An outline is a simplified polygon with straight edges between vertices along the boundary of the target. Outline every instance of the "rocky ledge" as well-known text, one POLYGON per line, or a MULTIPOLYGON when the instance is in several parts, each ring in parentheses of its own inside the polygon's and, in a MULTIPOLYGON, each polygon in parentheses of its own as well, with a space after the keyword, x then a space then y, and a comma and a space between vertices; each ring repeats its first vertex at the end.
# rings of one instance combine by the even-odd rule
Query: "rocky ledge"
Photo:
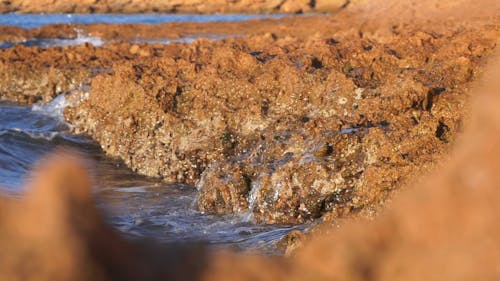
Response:
POLYGON ((299 41, 292 37, 276 38, 271 34, 215 42, 200 40, 191 45, 169 46, 176 55, 114 64, 112 73, 95 77, 92 82, 89 99, 66 112, 67 119, 76 126, 76 132, 92 135, 108 154, 119 157, 136 172, 170 181, 196 184, 199 189, 199 208, 205 212, 228 213, 251 212, 257 221, 272 223, 298 223, 330 213, 336 217, 352 212, 370 212, 394 190, 412 175, 426 170, 448 146, 462 127, 469 84, 476 77, 481 60, 494 48, 495 28, 483 26, 476 29, 454 30, 444 34, 436 34, 413 30, 401 31, 392 42, 346 36, 336 37, 317 37, 299 41))

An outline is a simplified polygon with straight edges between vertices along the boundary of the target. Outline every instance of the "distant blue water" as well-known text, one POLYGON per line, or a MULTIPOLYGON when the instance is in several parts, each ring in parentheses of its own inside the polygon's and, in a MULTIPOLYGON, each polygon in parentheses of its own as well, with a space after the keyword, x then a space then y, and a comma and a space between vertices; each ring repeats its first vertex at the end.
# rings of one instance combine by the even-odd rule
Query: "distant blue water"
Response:
POLYGON ((211 15, 179 14, 0 14, 0 25, 7 25, 21 27, 26 29, 35 28, 51 24, 91 24, 96 23, 119 24, 133 24, 137 23, 148 24, 157 24, 173 22, 234 22, 245 21, 255 19, 260 19, 271 18, 278 19, 284 17, 284 14, 265 14, 261 15, 253 14, 215 14, 211 15))

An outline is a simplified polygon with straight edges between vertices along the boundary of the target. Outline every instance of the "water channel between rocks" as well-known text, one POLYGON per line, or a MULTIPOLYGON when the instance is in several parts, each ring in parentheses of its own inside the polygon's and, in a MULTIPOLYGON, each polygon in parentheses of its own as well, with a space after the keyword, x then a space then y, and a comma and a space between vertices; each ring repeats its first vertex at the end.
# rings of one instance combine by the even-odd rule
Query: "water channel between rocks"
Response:
POLYGON ((276 253, 275 242, 292 229, 303 228, 303 226, 296 227, 272 225, 256 225, 244 215, 229 216, 215 216, 203 214, 198 211, 195 203, 197 190, 192 186, 169 184, 136 175, 118 160, 106 157, 97 144, 87 137, 70 134, 70 126, 62 119, 62 111, 66 103, 64 97, 60 96, 48 105, 20 106, 9 104, 0 104, 0 184, 3 192, 20 197, 22 193, 21 187, 29 174, 30 168, 48 152, 58 147, 70 147, 81 151, 95 161, 95 173, 98 185, 95 192, 101 208, 107 210, 109 222, 129 238, 152 238, 163 242, 184 241, 204 241, 211 244, 233 246, 238 249, 258 250, 267 253, 276 253))
MULTIPOLYGON (((19 106, 15 104, 0 103, 0 187, 0 191, 14 197, 22 196, 22 188, 33 165, 49 152, 58 147, 69 147, 81 151, 95 162, 95 172, 98 185, 95 191, 99 206, 108 213, 108 221, 129 239, 150 238, 164 242, 187 241, 203 241, 218 247, 229 247, 244 250, 254 250, 270 254, 277 254, 276 242, 293 229, 305 229, 307 226, 258 225, 252 222, 247 214, 220 216, 204 215, 196 209, 196 187, 176 184, 168 184, 136 175, 119 160, 106 157, 98 145, 87 136, 71 135, 71 126, 64 121, 63 110, 67 103, 62 94, 48 105, 19 106)), ((213 15, 207 16, 179 15, 27 15, 7 14, 0 16, 0 25, 11 25, 26 28, 36 28, 47 24, 62 23, 146 23, 151 24, 178 21, 194 21, 198 22, 221 21, 239 21, 267 17, 278 18, 282 15, 213 15)), ((56 39, 34 38, 20 43, 28 47, 33 46, 43 47, 77 45, 87 43, 102 45, 101 39, 80 34, 76 39, 56 39)), ((188 38, 166 39, 162 38, 145 40, 137 39, 137 43, 150 43, 191 42, 200 36, 194 36, 188 38)), ((2 43, 0 48, 9 48, 18 43, 2 43)), ((222 39, 223 37, 212 35, 208 39, 222 39)))
MULTIPOLYGON (((167 23, 182 22, 211 23, 216 22, 238 22, 252 20, 272 18, 273 19, 278 19, 286 16, 282 14, 226 14, 204 15, 186 14, 182 15, 168 14, 129 14, 125 15, 119 14, 48 14, 44 15, 40 14, 2 14, 0 17, 0 26, 5 25, 27 29, 39 28, 46 25, 57 24, 149 24, 153 25, 167 23)), ((56 46, 60 47, 67 46, 74 46, 89 43, 95 46, 101 46, 108 43, 99 37, 86 34, 76 27, 77 36, 73 38, 29 38, 16 42, 0 42, 0 49, 10 48, 19 44, 29 47, 35 46, 45 48, 56 46)), ((206 38, 214 40, 240 36, 236 34, 231 35, 219 34, 196 34, 177 38, 137 38, 131 41, 135 43, 168 44, 171 43, 191 43, 200 38, 206 38)))

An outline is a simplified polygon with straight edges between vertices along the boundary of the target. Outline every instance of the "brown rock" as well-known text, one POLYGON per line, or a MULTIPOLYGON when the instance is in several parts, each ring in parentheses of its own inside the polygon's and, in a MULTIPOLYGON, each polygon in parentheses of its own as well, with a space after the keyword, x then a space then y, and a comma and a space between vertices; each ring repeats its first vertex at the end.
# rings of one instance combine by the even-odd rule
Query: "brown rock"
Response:
POLYGON ((310 11, 312 7, 311 2, 310 0, 286 0, 280 7, 280 11, 286 13, 303 13, 308 12, 310 11))
POLYGON ((341 8, 353 2, 352 0, 346 1, 348 0, 315 0, 315 4, 314 8, 316 11, 325 12, 339 11, 341 8))
MULTIPOLYGON (((463 60, 469 51, 460 44, 472 39, 482 45, 485 58, 496 35, 491 26, 478 24, 477 29, 449 31, 449 36, 433 41, 433 61, 428 61, 427 48, 413 40, 414 30, 400 32, 391 43, 360 39, 355 34, 331 39, 320 34, 308 39, 276 39, 274 45, 268 45, 269 36, 257 36, 219 41, 199 40, 192 45, 171 45, 164 47, 164 52, 176 58, 119 62, 113 66, 113 73, 94 78, 89 99, 66 114, 78 131, 92 135, 110 155, 120 157, 137 172, 166 180, 198 184, 200 188, 199 209, 209 212, 244 212, 248 206, 259 222, 299 223, 332 212, 337 216, 344 216, 352 212, 371 212, 407 180, 431 167, 453 140, 463 117, 464 92, 471 78, 463 74, 478 68, 480 60, 463 60), (420 65, 423 71, 401 70, 401 58, 414 65, 420 65), (457 59, 462 67, 450 67, 449 62, 457 59), (198 182, 205 170, 204 181, 198 182), (356 137, 343 139, 348 134, 356 137)), ((138 52, 146 46, 126 46, 131 51, 138 52)), ((432 29, 434 25, 421 28, 432 29)))
POLYGON ((140 51, 140 47, 139 46, 134 44, 134 45, 131 46, 129 50, 130 53, 132 54, 136 54, 140 51))

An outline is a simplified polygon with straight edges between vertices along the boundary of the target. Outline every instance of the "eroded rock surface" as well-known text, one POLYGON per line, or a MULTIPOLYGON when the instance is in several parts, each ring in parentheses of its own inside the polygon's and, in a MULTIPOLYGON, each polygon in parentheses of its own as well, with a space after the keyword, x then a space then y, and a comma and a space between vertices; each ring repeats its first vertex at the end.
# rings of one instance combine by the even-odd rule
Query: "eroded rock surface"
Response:
POLYGON ((334 37, 318 36, 302 40, 291 37, 277 38, 266 35, 212 42, 200 40, 191 45, 166 46, 176 56, 114 64, 112 73, 93 78, 90 97, 78 107, 67 112, 67 118, 76 126, 77 131, 92 135, 108 154, 120 157, 137 172, 167 180, 197 184, 200 190, 199 206, 202 211, 221 213, 251 211, 259 222, 300 222, 332 212, 338 217, 353 211, 370 211, 411 175, 426 169, 448 146, 460 129, 465 112, 466 92, 482 60, 494 47, 498 31, 496 27, 478 25, 470 29, 452 29, 448 33, 431 35, 429 30, 412 29, 392 35, 391 40, 382 42, 349 35, 334 37))

